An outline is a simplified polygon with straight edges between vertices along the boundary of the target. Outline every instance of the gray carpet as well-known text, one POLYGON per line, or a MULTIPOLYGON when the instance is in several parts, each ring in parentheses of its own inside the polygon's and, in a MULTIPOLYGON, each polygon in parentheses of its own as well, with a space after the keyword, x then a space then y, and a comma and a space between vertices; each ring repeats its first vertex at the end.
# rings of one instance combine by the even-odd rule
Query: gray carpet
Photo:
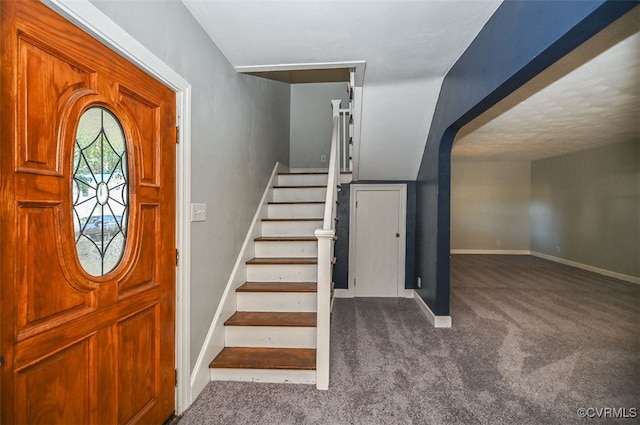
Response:
POLYGON ((334 304, 330 390, 322 392, 311 386, 295 385, 211 382, 179 421, 179 425, 202 424, 604 424, 640 424, 640 286, 609 278, 528 256, 465 256, 452 257, 451 329, 434 329, 425 320, 413 299, 337 299, 334 304), (578 417, 579 408, 589 409, 587 418, 578 417))

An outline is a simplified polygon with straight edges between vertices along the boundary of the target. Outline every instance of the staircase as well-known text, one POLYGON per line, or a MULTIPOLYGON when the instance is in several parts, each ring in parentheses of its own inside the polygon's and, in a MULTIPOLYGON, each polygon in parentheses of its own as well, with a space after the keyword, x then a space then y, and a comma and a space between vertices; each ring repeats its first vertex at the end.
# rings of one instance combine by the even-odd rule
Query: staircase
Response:
POLYGON ((261 236, 254 239, 255 257, 246 261, 246 282, 237 288, 237 311, 224 322, 225 346, 210 364, 211 380, 223 380, 268 382, 285 382, 315 384, 316 380, 316 320, 318 260, 318 243, 314 231, 322 227, 327 185, 327 173, 284 173, 278 175, 267 210, 267 218, 262 219, 261 236))

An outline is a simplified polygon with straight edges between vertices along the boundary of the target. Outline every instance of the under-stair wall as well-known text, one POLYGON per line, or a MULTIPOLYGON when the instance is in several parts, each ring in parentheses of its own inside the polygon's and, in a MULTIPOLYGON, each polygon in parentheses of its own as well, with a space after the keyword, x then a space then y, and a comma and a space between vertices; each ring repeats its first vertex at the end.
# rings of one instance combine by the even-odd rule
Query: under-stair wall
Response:
POLYGON ((279 172, 287 172, 289 168, 280 163, 276 163, 250 226, 239 254, 215 314, 191 375, 190 386, 190 400, 194 401, 210 380, 209 362, 224 348, 224 321, 236 311, 237 301, 236 289, 246 282, 246 262, 255 256, 253 240, 260 236, 261 230, 260 224, 262 219, 268 217, 268 202, 272 196, 273 186, 279 172))
POLYGON ((318 242, 314 232, 323 225, 327 179, 327 173, 288 173, 288 168, 277 165, 268 184, 209 331, 205 346, 201 352, 191 380, 193 395, 198 394, 210 379, 273 382, 316 383, 316 294, 318 242), (215 358, 210 371, 208 362, 215 358))

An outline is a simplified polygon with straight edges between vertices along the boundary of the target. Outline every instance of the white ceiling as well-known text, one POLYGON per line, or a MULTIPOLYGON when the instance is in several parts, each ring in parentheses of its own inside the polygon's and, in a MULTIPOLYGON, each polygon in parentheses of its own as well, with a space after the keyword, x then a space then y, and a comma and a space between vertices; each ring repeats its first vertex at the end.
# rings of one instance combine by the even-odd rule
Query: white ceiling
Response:
POLYGON ((341 62, 364 60, 368 63, 364 83, 372 84, 395 83, 401 80, 407 80, 443 77, 499 5, 501 0, 424 0, 418 1, 372 0, 183 0, 183 2, 232 64, 237 67, 265 65, 341 62))
MULTIPOLYGON (((366 0, 182 0, 234 67, 245 70, 273 67, 295 69, 300 64, 366 61, 363 90, 359 179, 412 180, 416 178, 443 78, 503 0, 424 0, 420 1, 366 0)), ((532 160, 638 137, 640 112, 638 99, 640 38, 637 34, 640 8, 633 12, 588 42, 461 130, 452 152, 455 159, 532 160)))
POLYGON ((416 178, 442 79, 500 4, 502 0, 424 0, 420 1, 366 0, 339 1, 331 0, 291 0, 287 1, 265 0, 182 0, 186 6, 235 68, 282 65, 336 62, 367 61, 364 78, 359 171, 359 179, 412 180, 416 178))
POLYGON ((457 159, 474 160, 536 160, 623 141, 640 140, 640 65, 640 9, 636 9, 616 22, 568 55, 503 101, 460 131, 452 150, 452 156, 457 159))

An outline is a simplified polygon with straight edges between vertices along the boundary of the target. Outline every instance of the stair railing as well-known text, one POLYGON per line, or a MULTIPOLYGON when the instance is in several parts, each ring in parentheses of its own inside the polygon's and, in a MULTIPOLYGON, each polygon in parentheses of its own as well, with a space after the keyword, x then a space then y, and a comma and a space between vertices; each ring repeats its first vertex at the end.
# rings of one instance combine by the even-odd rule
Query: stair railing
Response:
POLYGON ((335 263, 334 250, 334 244, 336 237, 335 224, 336 226, 337 197, 340 181, 340 123, 340 100, 332 100, 333 116, 333 126, 331 147, 329 159, 329 166, 326 198, 323 222, 323 228, 315 230, 315 235, 318 241, 318 257, 317 296, 317 326, 316 361, 316 388, 322 390, 327 390, 329 386, 330 342, 330 317, 332 289, 332 268, 335 263))
POLYGON ((352 172, 352 152, 353 140, 352 136, 353 132, 353 118, 350 108, 343 108, 339 110, 339 149, 341 156, 340 165, 339 167, 341 172, 352 172))
POLYGON ((355 75, 353 71, 351 71, 350 81, 347 85, 348 99, 348 103, 346 108, 339 109, 340 124, 339 125, 339 144, 338 144, 341 155, 339 166, 341 172, 351 172, 353 169, 353 145, 354 127, 353 104, 354 93, 355 75))

